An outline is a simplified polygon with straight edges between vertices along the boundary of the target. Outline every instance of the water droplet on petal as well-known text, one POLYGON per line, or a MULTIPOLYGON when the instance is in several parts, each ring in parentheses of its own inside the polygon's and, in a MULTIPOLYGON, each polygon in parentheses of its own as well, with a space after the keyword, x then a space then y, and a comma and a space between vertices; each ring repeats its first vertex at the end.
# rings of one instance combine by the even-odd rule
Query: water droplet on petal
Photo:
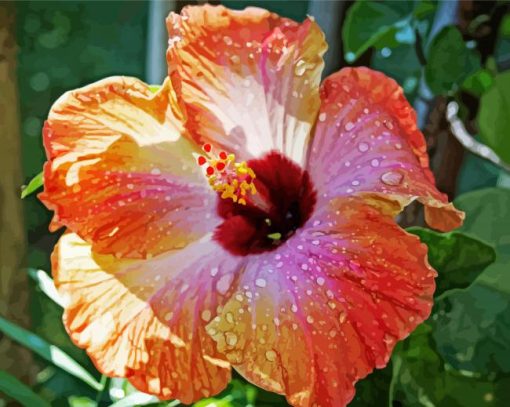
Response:
POLYGON ((319 286, 323 286, 325 283, 325 279, 322 277, 318 277, 316 280, 316 281, 319 286))
POLYGON ((393 171, 389 171, 384 173, 381 177, 381 181, 385 184, 391 186, 397 186, 401 184, 403 180, 404 176, 399 172, 393 171))
POLYGON ((277 356, 276 352, 272 350, 267 350, 265 354, 267 360, 271 362, 273 362, 275 361, 277 356))
POLYGON ((339 321, 340 323, 344 323, 346 319, 346 313, 342 311, 341 313, 340 311, 339 317, 339 321))
POLYGON ((211 311, 207 310, 204 310, 201 314, 201 318, 206 322, 208 322, 211 318, 211 311))
POLYGON ((295 75, 298 76, 303 76, 306 70, 306 65, 305 61, 301 59, 302 60, 297 61, 294 71, 295 75))
POLYGON ((309 315, 308 317, 307 315, 306 321, 311 324, 314 322, 314 318, 313 317, 309 315))
POLYGON ((355 125, 351 122, 347 122, 344 127, 346 131, 349 131, 353 129, 355 125))
POLYGON ((318 118, 320 122, 324 122, 326 120, 327 114, 325 112, 321 112, 323 113, 320 113, 318 118))
POLYGON ((256 283, 255 281, 256 286, 261 287, 261 288, 266 287, 266 281, 267 280, 260 278, 256 280, 256 283))
POLYGON ((361 152, 365 152, 369 150, 369 146, 368 143, 364 142, 360 142, 358 146, 358 150, 361 152))
POLYGON ((380 161, 377 159, 372 159, 371 162, 371 166, 374 167, 378 167, 380 165, 380 161))
POLYGON ((216 288, 220 294, 226 294, 230 287, 233 279, 233 275, 231 274, 226 274, 221 277, 218 281, 216 285, 216 288))

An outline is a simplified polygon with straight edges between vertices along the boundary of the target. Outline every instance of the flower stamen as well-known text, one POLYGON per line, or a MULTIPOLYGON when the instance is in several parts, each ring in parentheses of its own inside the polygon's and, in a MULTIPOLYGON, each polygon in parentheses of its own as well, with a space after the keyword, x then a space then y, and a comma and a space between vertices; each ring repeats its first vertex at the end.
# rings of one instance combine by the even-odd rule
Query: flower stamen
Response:
POLYGON ((249 167, 245 161, 239 162, 235 162, 235 155, 231 153, 227 154, 225 151, 221 151, 217 154, 214 153, 211 145, 207 143, 202 146, 205 155, 198 156, 197 160, 198 166, 205 166, 205 173, 212 188, 219 193, 222 199, 232 199, 235 203, 246 205, 249 195, 255 195, 257 191, 253 182, 256 176, 253 170, 249 167))

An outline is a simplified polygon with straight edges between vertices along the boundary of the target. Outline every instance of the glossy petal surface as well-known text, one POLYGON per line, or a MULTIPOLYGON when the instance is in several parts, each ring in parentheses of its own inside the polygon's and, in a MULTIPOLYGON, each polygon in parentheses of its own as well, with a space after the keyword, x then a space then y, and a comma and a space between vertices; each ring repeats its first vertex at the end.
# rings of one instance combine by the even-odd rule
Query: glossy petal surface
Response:
POLYGON ((126 377, 139 389, 165 399, 176 398, 186 403, 218 393, 226 386, 230 377, 230 366, 216 350, 213 342, 205 333, 204 326, 216 315, 217 309, 231 293, 240 259, 233 258, 208 239, 188 245, 186 249, 168 253, 149 260, 120 260, 111 255, 101 255, 93 252, 90 245, 73 233, 63 235, 52 256, 54 279, 59 292, 67 302, 64 315, 64 323, 73 341, 86 350, 100 371, 110 376, 126 377))
POLYGON ((320 102, 318 88, 323 65, 322 56, 326 48, 324 37, 316 23, 308 18, 301 24, 278 16, 262 9, 248 8, 242 11, 230 10, 222 6, 207 6, 200 7, 186 7, 180 15, 171 13, 166 22, 170 37, 167 55, 169 66, 169 74, 178 95, 183 101, 188 117, 187 128, 195 139, 217 145, 246 159, 256 157, 276 148, 300 164, 304 161, 311 128, 316 118, 320 102))
POLYGON ((422 321, 428 317, 432 305, 435 271, 431 269, 426 260, 426 246, 420 243, 418 238, 408 234, 398 227, 391 218, 382 216, 377 209, 364 203, 361 198, 338 198, 316 212, 303 229, 276 251, 259 255, 249 262, 239 282, 239 289, 225 306, 220 317, 207 326, 207 331, 217 342, 219 351, 224 353, 236 369, 252 382, 269 390, 285 394, 293 406, 344 406, 354 397, 354 382, 370 373, 375 367, 384 367, 396 342, 406 336, 422 321))
POLYGON ((38 197, 51 209, 55 210, 53 229, 64 225, 88 241, 94 243, 96 251, 127 257, 149 257, 171 249, 181 248, 212 230, 217 222, 214 212, 215 197, 194 160, 195 145, 183 136, 184 130, 169 81, 154 95, 145 84, 135 79, 123 77, 112 77, 63 95, 52 107, 44 131, 44 142, 48 158, 44 172, 44 192, 38 197))
POLYGON ((321 88, 322 103, 308 165, 312 178, 324 192, 322 199, 327 200, 334 196, 360 194, 364 195, 368 202, 380 207, 387 213, 394 215, 415 198, 425 205, 425 217, 430 226, 445 231, 460 226, 464 215, 448 203, 447 197, 436 189, 433 176, 430 170, 424 137, 417 127, 415 114, 397 83, 383 74, 366 68, 345 68, 327 78, 321 88))

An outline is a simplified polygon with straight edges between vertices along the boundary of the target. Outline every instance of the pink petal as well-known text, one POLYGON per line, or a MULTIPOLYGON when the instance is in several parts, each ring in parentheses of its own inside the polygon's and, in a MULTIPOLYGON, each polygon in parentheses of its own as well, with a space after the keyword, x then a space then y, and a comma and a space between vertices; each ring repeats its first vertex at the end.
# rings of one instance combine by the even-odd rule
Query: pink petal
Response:
POLYGON ((426 260, 426 247, 414 236, 408 234, 398 227, 391 218, 381 215, 377 209, 365 204, 361 198, 341 198, 332 201, 313 216, 308 223, 280 248, 272 252, 252 258, 239 281, 238 290, 224 307, 220 317, 207 326, 207 331, 217 343, 219 351, 225 354, 234 367, 249 380, 266 389, 284 394, 293 406, 344 406, 354 397, 354 384, 373 370, 385 366, 397 341, 405 337, 421 322, 428 317, 431 309, 435 273, 426 260))
POLYGON ((322 198, 325 202, 332 197, 355 194, 364 195, 368 202, 380 207, 387 213, 396 214, 412 200, 417 199, 425 205, 425 215, 430 226, 442 230, 448 230, 460 226, 464 215, 448 203, 447 197, 436 189, 433 176, 430 170, 424 137, 417 127, 415 114, 397 83, 383 74, 366 68, 345 68, 327 78, 321 88, 322 102, 308 165, 308 169, 319 191, 323 191, 322 198))

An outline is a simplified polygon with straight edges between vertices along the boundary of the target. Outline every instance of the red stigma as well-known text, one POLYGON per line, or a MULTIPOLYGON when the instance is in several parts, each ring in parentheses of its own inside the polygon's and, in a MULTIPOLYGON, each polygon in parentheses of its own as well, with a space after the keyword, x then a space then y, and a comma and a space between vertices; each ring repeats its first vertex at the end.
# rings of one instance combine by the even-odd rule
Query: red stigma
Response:
POLYGON ((203 150, 208 153, 211 152, 212 149, 211 144, 207 143, 203 145, 203 150))
POLYGON ((208 166, 206 171, 209 176, 213 175, 214 171, 214 168, 210 166, 208 166))
POLYGON ((199 156, 197 160, 198 161, 198 165, 202 166, 203 165, 206 163, 206 158, 202 156, 199 156))

